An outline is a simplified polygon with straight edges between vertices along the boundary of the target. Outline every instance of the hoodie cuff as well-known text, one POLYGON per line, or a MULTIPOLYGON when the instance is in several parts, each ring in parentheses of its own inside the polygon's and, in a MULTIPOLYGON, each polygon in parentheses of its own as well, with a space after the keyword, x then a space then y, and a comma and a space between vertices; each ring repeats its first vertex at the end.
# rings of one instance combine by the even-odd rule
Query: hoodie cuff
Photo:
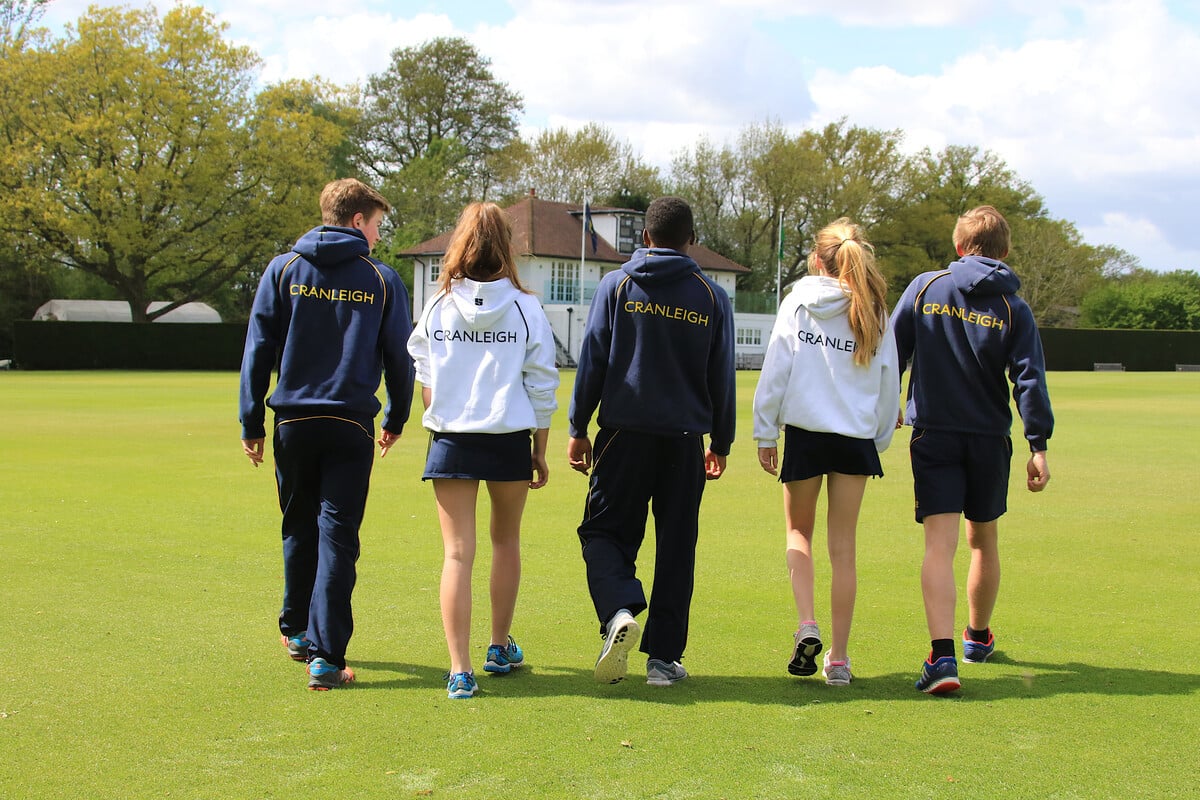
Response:
POLYGON ((1040 436, 1029 438, 1028 440, 1030 447, 1031 452, 1047 451, 1047 437, 1040 436))

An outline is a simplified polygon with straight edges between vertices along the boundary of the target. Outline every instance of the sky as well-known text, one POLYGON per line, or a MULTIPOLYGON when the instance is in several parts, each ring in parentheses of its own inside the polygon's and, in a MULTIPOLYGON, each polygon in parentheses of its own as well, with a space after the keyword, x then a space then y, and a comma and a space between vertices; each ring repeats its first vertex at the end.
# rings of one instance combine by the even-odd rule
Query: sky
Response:
MULTIPOLYGON (((228 25, 226 36, 260 54, 263 82, 316 75, 346 85, 385 70, 393 49, 419 45, 435 37, 463 36, 491 61, 494 75, 524 98, 523 134, 602 123, 665 174, 672 158, 704 138, 730 144, 745 126, 771 120, 796 133, 845 118, 850 125, 903 132, 906 152, 963 144, 993 152, 1044 198, 1051 216, 1073 222, 1089 244, 1120 246, 1152 270, 1200 269, 1200 224, 1192 219, 1200 200, 1200 0, 792 0, 361 0, 337 5, 323 0, 204 0, 200 3, 228 25)), ((52 0, 42 23, 57 31, 84 12, 90 0, 52 0)))

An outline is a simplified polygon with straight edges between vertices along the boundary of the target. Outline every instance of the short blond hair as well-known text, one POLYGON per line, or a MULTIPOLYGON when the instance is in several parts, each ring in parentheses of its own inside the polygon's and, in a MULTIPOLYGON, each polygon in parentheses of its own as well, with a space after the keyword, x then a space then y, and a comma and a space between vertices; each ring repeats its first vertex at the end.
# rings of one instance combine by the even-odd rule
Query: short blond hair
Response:
POLYGON ((1009 225, 1003 215, 994 206, 984 205, 975 208, 960 216, 956 224, 953 235, 953 242, 960 255, 976 255, 1000 260, 1007 256, 1011 247, 1011 233, 1009 225))
POLYGON ((377 190, 354 178, 345 178, 330 182, 323 189, 319 200, 323 225, 346 226, 352 222, 355 215, 360 213, 368 217, 377 210, 382 210, 385 214, 391 211, 391 205, 377 190))

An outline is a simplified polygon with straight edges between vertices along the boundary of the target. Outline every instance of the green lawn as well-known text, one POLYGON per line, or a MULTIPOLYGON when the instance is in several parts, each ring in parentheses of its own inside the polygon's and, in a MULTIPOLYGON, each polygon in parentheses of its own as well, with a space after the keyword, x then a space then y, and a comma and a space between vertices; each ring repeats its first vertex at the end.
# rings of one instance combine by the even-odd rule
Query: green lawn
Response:
MULTIPOLYGON (((551 485, 531 496, 525 525, 523 586, 514 633, 527 654, 527 667, 509 677, 481 677, 482 694, 470 701, 447 701, 441 677, 447 663, 436 596, 442 554, 431 492, 419 479, 426 439, 417 422, 374 472, 355 602, 357 629, 348 654, 360 681, 347 691, 307 693, 302 668, 287 659, 276 634, 282 563, 272 471, 252 468, 240 451, 233 373, 0 373, 0 640, 6 646, 0 680, 0 798, 371 798, 382 797, 779 798, 872 797, 1149 798, 1197 796, 1200 731, 1200 493, 1195 472, 1200 444, 1200 374, 1056 373, 1049 377, 1059 427, 1050 444, 1050 488, 1039 496, 1023 490, 1023 460, 1015 460, 1009 512, 1000 524, 1006 575, 994 624, 1000 651, 992 664, 962 666, 963 690, 948 698, 926 697, 911 686, 928 645, 919 590, 920 528, 914 523, 904 433, 884 456, 885 477, 870 484, 859 529, 859 600, 851 644, 855 681, 841 689, 785 674, 795 618, 784 563, 780 488, 756 465, 748 411, 757 373, 739 373, 740 434, 725 477, 707 487, 686 682, 663 690, 636 679, 644 662, 635 656, 630 680, 616 686, 594 685, 590 671, 600 643, 574 533, 587 484, 565 465, 565 413, 572 374, 566 373, 552 436, 551 485)), ((486 544, 476 565, 475 643, 486 645, 486 544)), ((828 560, 817 558, 819 617, 827 623, 828 560)))

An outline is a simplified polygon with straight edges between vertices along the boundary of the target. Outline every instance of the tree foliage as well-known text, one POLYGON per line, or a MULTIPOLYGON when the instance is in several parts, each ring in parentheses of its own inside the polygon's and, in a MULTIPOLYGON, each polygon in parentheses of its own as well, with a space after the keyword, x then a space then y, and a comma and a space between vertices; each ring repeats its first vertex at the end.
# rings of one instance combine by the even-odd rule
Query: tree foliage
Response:
POLYGON ((59 265, 101 278, 129 302, 134 320, 152 319, 177 305, 211 296, 234 275, 258 265, 315 219, 316 196, 343 135, 337 124, 314 113, 308 102, 318 91, 300 83, 253 94, 258 59, 249 49, 228 44, 211 13, 181 5, 159 18, 153 10, 92 7, 62 38, 43 47, 6 51, 0 84, 4 138, 0 156, 0 229, 59 265), (151 300, 172 301, 164 310, 146 313, 151 300))
POLYGON ((1111 277, 1083 298, 1080 321, 1081 327, 1104 328, 1172 330, 1200 330, 1200 274, 1194 271, 1180 271, 1158 273, 1142 269, 1135 269, 1124 274, 1111 277))
POLYGON ((617 138, 610 129, 595 123, 590 123, 575 131, 560 128, 543 131, 531 140, 512 150, 514 166, 505 188, 506 199, 514 200, 533 189, 540 198, 552 201, 582 203, 585 197, 591 197, 597 204, 644 209, 661 190, 661 182, 656 169, 644 163, 634 152, 630 144, 617 138))
POLYGON ((491 173, 486 160, 515 139, 523 102, 519 95, 494 78, 488 61, 466 40, 459 38, 438 38, 417 47, 397 48, 391 55, 391 62, 384 72, 370 76, 366 86, 363 112, 359 133, 359 167, 383 181, 399 173, 410 163, 421 158, 442 159, 456 181, 465 184, 467 196, 484 196, 490 187, 491 173))

